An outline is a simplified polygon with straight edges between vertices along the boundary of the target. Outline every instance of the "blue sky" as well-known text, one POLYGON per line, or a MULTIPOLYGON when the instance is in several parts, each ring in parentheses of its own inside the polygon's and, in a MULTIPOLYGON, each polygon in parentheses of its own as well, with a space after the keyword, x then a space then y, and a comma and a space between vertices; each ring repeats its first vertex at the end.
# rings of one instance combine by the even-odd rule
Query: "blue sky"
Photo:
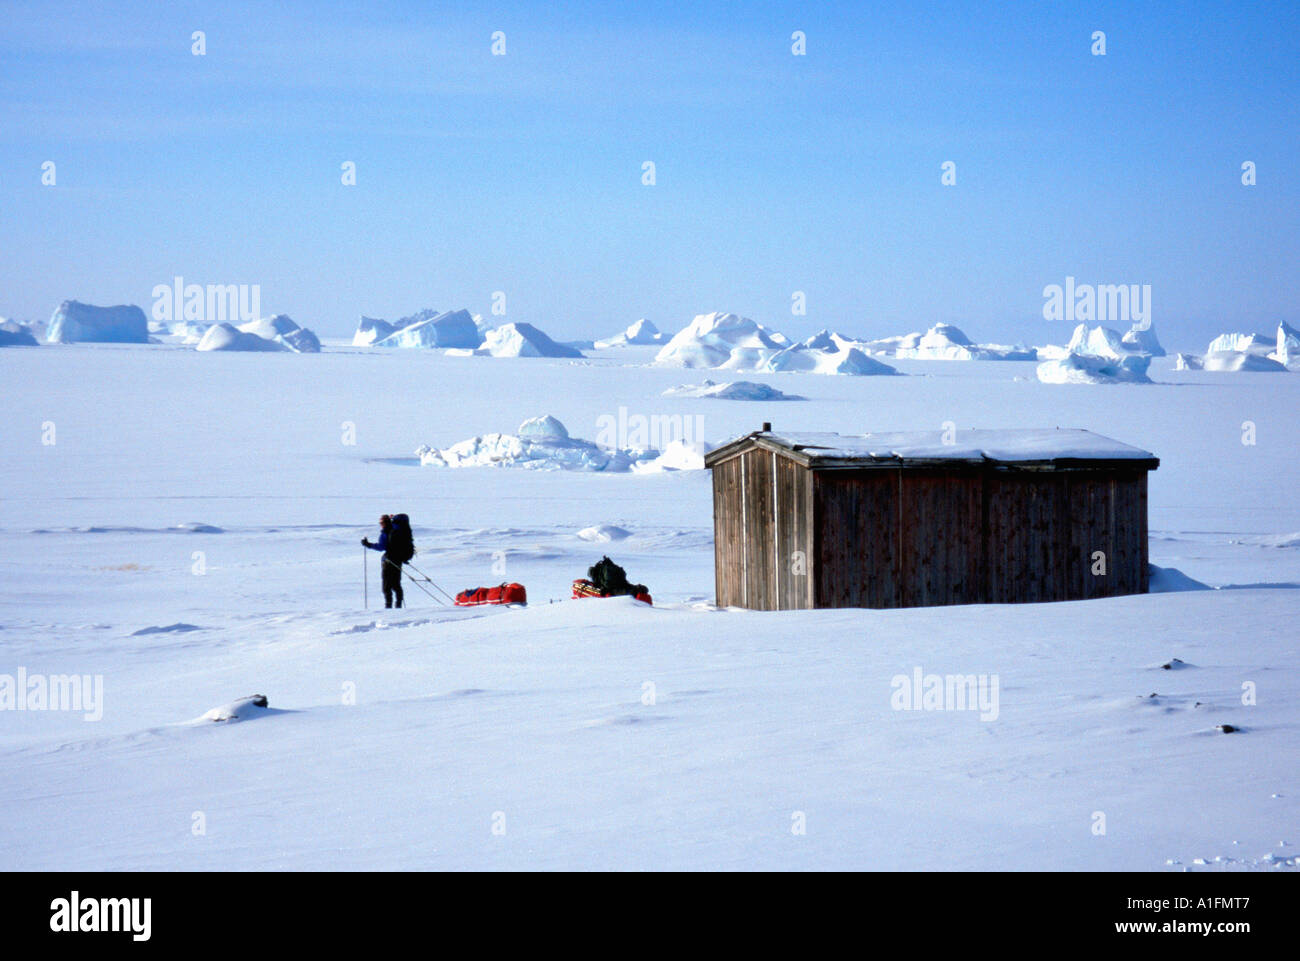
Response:
POLYGON ((733 310, 801 337, 823 327, 874 337, 955 322, 979 341, 1063 342, 1069 325, 1042 319, 1043 286, 1065 282, 1151 284, 1155 328, 1169 347, 1201 348, 1215 332, 1300 323, 1300 170, 1300 4, 1203 3, 605 4, 71 4, 7 3, 0 39, 0 316, 46 318, 63 298, 150 306, 153 286, 181 274, 189 283, 259 283, 264 313, 285 312, 324 336, 349 335, 359 314, 392 318, 427 306, 487 313, 494 290, 506 292, 507 320, 531 322, 562 338, 605 336, 643 316, 672 331, 701 311, 733 310), (1106 56, 1090 55, 1092 31, 1106 31, 1106 56), (342 186, 340 164, 357 163, 357 186, 342 186), (191 55, 192 31, 206 32, 206 56, 191 55), (807 316, 791 315, 793 291, 806 292, 807 316), (940 164, 956 163, 957 185, 942 186, 940 164), (793 31, 806 33, 807 56, 791 55, 793 31), (1242 162, 1257 164, 1257 185, 1241 185, 1242 162), (40 184, 44 161, 56 162, 57 185, 40 184), (490 55, 496 30, 506 33, 506 56, 490 55), (645 160, 656 164, 656 185, 640 183, 645 160))

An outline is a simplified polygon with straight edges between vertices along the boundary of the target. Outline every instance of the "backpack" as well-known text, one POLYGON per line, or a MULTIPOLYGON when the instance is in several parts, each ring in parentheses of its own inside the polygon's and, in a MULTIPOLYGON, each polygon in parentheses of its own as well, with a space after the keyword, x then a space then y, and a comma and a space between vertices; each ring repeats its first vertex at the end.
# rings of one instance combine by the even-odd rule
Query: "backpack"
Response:
POLYGON ((400 564, 410 561, 414 557, 415 549, 408 516, 404 514, 397 514, 392 517, 392 527, 388 536, 386 554, 392 560, 400 564))
POLYGON ((611 560, 608 556, 604 556, 598 563, 589 568, 588 574, 592 583, 603 596, 634 595, 640 593, 647 593, 647 589, 642 585, 630 584, 623 568, 611 560))

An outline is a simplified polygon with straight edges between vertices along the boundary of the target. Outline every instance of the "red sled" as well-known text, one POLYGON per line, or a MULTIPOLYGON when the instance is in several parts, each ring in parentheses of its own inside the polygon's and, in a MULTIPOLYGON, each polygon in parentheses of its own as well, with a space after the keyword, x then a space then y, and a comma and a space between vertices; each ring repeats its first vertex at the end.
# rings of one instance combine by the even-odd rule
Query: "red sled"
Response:
MULTIPOLYGON (((614 596, 601 593, 591 581, 586 579, 578 579, 573 581, 572 588, 572 597, 576 599, 581 598, 614 596)), ((652 606, 652 597, 647 593, 640 593, 632 595, 637 600, 652 606)))
POLYGON ((526 591, 523 585, 516 583, 506 583, 493 587, 481 587, 462 591, 455 596, 455 604, 459 606, 477 606, 487 604, 515 604, 526 605, 526 591))

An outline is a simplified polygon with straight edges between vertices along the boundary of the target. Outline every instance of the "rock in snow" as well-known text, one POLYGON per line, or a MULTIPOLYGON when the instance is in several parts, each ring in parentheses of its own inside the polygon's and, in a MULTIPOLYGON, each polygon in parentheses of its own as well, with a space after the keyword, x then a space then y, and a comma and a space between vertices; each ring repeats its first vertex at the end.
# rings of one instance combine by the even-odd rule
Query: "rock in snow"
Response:
POLYGON ((47 340, 51 343, 149 343, 148 322, 143 310, 135 305, 125 306, 101 307, 70 300, 63 302, 53 314, 47 332, 47 340))
POLYGON ((615 347, 659 344, 664 342, 667 338, 648 320, 643 318, 638 320, 622 332, 609 339, 597 341, 593 344, 596 349, 602 349, 615 347))
POLYGON ((265 714, 268 707, 268 700, 266 696, 258 694, 238 699, 227 704, 216 707, 206 712, 199 720, 217 722, 232 722, 250 719, 265 714))

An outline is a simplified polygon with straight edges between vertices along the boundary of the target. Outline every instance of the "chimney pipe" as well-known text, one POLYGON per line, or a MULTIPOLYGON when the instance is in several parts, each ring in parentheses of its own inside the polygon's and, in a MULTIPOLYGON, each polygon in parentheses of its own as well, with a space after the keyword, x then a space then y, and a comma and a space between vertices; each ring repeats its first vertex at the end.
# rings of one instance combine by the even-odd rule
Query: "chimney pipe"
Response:
POLYGON ((770 422, 763 422, 762 427, 762 432, 767 433, 771 432, 772 426, 770 422))

